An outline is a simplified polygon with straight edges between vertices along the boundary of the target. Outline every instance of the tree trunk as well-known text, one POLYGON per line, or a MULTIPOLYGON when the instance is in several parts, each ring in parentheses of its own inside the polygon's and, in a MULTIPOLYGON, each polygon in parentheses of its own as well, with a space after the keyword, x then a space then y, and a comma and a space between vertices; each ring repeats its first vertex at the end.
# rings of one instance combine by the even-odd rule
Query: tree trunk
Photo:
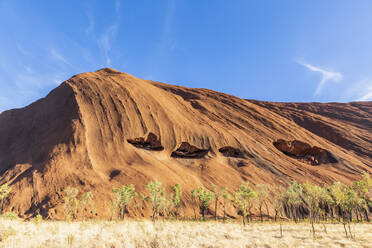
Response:
POLYGON ((312 218, 311 223, 312 227, 313 237, 315 240, 315 230, 314 225, 314 221, 312 218))
POLYGON ((350 224, 349 222, 348 225, 348 226, 350 237, 353 238, 351 231, 350 224))
POLYGON ((369 218, 368 213, 366 209, 367 208, 364 208, 364 212, 366 221, 369 222, 369 218))
POLYGON ((349 212, 349 218, 350 216, 349 221, 352 222, 353 216, 352 215, 352 211, 349 212))
POLYGON ((226 208, 224 203, 224 208, 223 221, 224 223, 226 220, 226 208))
POLYGON ((310 208, 310 213, 309 211, 310 220, 312 228, 313 235, 313 239, 315 239, 315 234, 314 221, 314 217, 311 207, 310 208))
POLYGON ((156 214, 156 209, 157 208, 153 207, 152 220, 154 222, 155 222, 156 214))
POLYGON ((264 203, 266 208, 267 216, 268 221, 270 219, 268 206, 266 202, 266 200, 264 203))
POLYGON ((217 220, 217 211, 218 203, 218 199, 216 196, 215 204, 215 208, 214 219, 217 220))
POLYGON ((263 222, 262 211, 262 202, 259 206, 260 216, 260 221, 263 222))
POLYGON ((296 207, 292 207, 293 214, 293 218, 295 222, 296 224, 297 222, 297 214, 296 207))
POLYGON ((196 219, 196 213, 195 206, 195 202, 193 199, 192 203, 193 201, 192 207, 193 205, 194 219, 195 221, 196 219))
POLYGON ((346 236, 347 240, 348 238, 348 236, 346 226, 346 222, 344 221, 343 223, 346 236))
POLYGON ((283 237, 282 228, 282 223, 280 219, 280 231, 281 239, 283 237))

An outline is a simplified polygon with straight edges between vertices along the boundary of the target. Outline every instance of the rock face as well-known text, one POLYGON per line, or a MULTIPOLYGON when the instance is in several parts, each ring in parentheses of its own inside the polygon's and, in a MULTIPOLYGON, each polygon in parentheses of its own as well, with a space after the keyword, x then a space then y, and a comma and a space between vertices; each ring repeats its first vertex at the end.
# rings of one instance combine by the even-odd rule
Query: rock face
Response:
MULTIPOLYGON (((186 216, 193 216, 191 190, 201 186, 209 187, 213 184, 234 189, 246 180, 254 185, 258 183, 283 184, 291 180, 310 181, 317 183, 328 183, 335 180, 347 183, 359 178, 362 171, 372 172, 372 142, 370 138, 372 131, 372 103, 327 104, 307 103, 274 103, 244 100, 233 96, 206 89, 194 89, 139 79, 128 74, 107 68, 94 72, 79 74, 64 82, 45 97, 24 108, 6 111, 0 114, 0 183, 9 183, 12 190, 4 205, 4 211, 16 211, 23 217, 30 217, 39 213, 48 218, 63 219, 63 191, 69 186, 77 188, 80 193, 91 191, 94 195, 94 202, 99 218, 109 218, 113 187, 134 184, 138 193, 146 193, 146 183, 152 180, 161 181, 168 192, 175 183, 181 183, 183 190, 182 200, 186 216), (276 148, 272 143, 279 140, 298 140, 311 145, 294 145, 294 151, 285 141, 280 147, 286 154, 276 148), (312 166, 300 159, 292 159, 298 155, 317 160, 318 166, 312 166), (297 147, 305 147, 306 152, 302 151, 297 147), (330 153, 338 162, 329 158, 330 153)), ((131 216, 151 216, 150 206, 146 205, 140 209, 135 206, 141 201, 137 199, 128 209, 131 216)), ((234 216, 235 212, 230 209, 228 214, 234 216)))
POLYGON ((297 140, 291 141, 287 141, 280 139, 273 143, 276 148, 281 151, 286 155, 291 156, 300 160, 301 161, 308 163, 312 165, 317 165, 329 163, 338 163, 337 159, 328 151, 319 147, 313 147, 306 143, 297 140))

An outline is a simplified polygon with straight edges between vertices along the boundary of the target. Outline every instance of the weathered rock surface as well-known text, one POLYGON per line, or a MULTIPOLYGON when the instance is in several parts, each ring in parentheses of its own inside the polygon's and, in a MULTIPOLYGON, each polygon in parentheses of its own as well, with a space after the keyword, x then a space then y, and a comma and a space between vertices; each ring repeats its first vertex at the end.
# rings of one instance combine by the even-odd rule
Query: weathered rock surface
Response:
MULTIPOLYGON (((200 186, 210 187, 211 183, 234 189, 243 182, 258 183, 283 184, 293 179, 300 181, 312 181, 318 183, 328 183, 336 180, 347 183, 359 178, 362 171, 372 172, 372 103, 325 104, 311 103, 272 103, 246 100, 207 89, 195 89, 142 80, 128 74, 107 68, 94 72, 79 74, 64 82, 45 97, 24 108, 6 111, 0 114, 0 183, 9 183, 12 190, 4 205, 4 211, 17 211, 21 216, 28 217, 39 213, 50 218, 64 218, 63 205, 63 190, 70 185, 82 192, 93 191, 97 214, 101 218, 111 217, 109 202, 112 197, 112 188, 133 183, 140 194, 145 192, 147 183, 151 180, 161 181, 168 191, 176 183, 181 183, 184 191, 182 198, 186 216, 193 216, 190 191, 200 186), (317 158, 319 165, 313 166, 288 156, 272 145, 278 139, 289 140, 300 140, 314 147, 308 154, 317 158), (331 153, 338 162, 324 163, 326 156, 315 146, 331 153), (247 152, 245 157, 240 157, 238 150, 247 152), (220 152, 222 147, 231 147, 220 152), (174 151, 177 158, 171 156, 174 151)), ((147 204, 142 210, 136 207, 138 199, 128 208, 131 216, 150 216, 151 210, 147 204)), ((237 214, 230 209, 228 215, 237 214)))

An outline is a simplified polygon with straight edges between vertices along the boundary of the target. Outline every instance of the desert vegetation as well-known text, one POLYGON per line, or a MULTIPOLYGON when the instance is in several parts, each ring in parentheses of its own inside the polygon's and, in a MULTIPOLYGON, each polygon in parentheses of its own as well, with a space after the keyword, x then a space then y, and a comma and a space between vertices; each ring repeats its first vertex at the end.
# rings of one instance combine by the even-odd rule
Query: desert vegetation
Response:
MULTIPOLYGON (((224 223, 212 220, 207 222, 183 221, 160 221, 154 222, 146 220, 135 220, 127 219, 123 221, 75 221, 71 222, 59 221, 33 221, 12 220, 3 217, 0 221, 1 248, 36 247, 40 248, 59 247, 67 248, 78 247, 140 248, 151 247, 172 248, 177 247, 181 248, 200 247, 222 248, 227 247, 247 248, 252 247, 345 247, 370 247, 370 242, 372 238, 372 225, 363 223, 350 225, 355 236, 353 239, 346 239, 345 235, 340 235, 343 231, 342 225, 336 224, 327 224, 327 233, 321 232, 314 240, 307 223, 283 223, 283 238, 278 232, 277 224, 266 222, 255 222, 245 226, 235 222, 228 221, 224 223)), ((321 224, 315 224, 315 228, 321 228, 321 224)))
MULTIPOLYGON (((313 240, 330 240, 332 235, 339 235, 343 232, 344 239, 359 243, 366 229, 371 234, 370 216, 372 208, 372 180, 368 174, 364 173, 360 180, 354 182, 350 185, 345 185, 337 181, 324 187, 308 182, 300 183, 292 180, 286 187, 266 184, 251 185, 247 182, 234 190, 214 185, 208 187, 198 187, 189 192, 183 192, 181 184, 177 183, 169 189, 163 186, 161 182, 151 181, 146 186, 146 192, 142 194, 137 193, 134 185, 125 185, 112 189, 113 197, 110 203, 111 211, 111 222, 95 219, 95 210, 94 195, 90 192, 79 192, 77 188, 67 187, 64 191, 64 202, 65 224, 58 224, 48 221, 42 228, 60 228, 65 225, 80 229, 84 227, 91 229, 96 225, 102 225, 116 232, 121 224, 127 228, 151 228, 155 230, 157 234, 151 234, 154 240, 146 239, 150 247, 164 247, 150 244, 152 242, 162 244, 166 247, 179 242, 178 238, 171 238, 161 232, 168 228, 183 229, 185 225, 193 226, 201 232, 209 231, 214 235, 219 232, 219 228, 232 231, 224 234, 227 241, 233 243, 238 240, 230 241, 226 238, 241 234, 241 244, 245 244, 244 235, 254 235, 244 232, 263 230, 268 233, 273 233, 272 238, 277 239, 295 239, 295 230, 304 231, 307 225, 307 233, 301 234, 309 236, 310 232, 313 240), (145 203, 152 207, 151 221, 129 219, 124 222, 125 216, 129 212, 127 207, 136 203, 136 208, 143 208, 145 203), (184 214, 182 203, 186 193, 190 195, 193 207, 193 219, 188 219, 184 214), (227 218, 226 209, 229 205, 235 208, 236 214, 240 216, 242 224, 240 228, 237 218, 227 218), (219 215, 218 206, 223 214, 219 215), (202 230, 204 222, 206 229, 202 230), (214 225, 216 230, 211 230, 214 225)), ((1 240, 5 241, 8 236, 18 236, 17 231, 9 231, 11 220, 19 225, 20 220, 15 212, 2 213, 1 240)), ((0 195, 1 207, 11 191, 9 185, 5 184, 0 187, 0 195)), ((41 215, 36 215, 27 225, 38 225, 45 222, 41 215)), ((76 233, 66 239, 68 244, 72 244, 76 233)), ((133 234, 133 241, 139 248, 137 240, 141 239, 133 234)), ((181 235, 191 235, 180 231, 181 235)))

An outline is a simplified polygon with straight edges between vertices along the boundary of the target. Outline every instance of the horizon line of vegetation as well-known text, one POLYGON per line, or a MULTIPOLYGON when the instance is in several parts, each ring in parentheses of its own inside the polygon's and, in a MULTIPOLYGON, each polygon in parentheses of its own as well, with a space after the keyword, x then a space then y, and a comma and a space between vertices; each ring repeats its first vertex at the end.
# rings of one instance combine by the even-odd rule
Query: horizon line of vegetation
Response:
MULTIPOLYGON (((206 211, 212 213, 214 220, 218 221, 218 203, 222 202, 223 212, 222 219, 224 223, 227 218, 226 208, 231 204, 237 210, 237 215, 241 216, 243 225, 252 221, 252 209, 257 205, 260 215, 260 221, 263 222, 263 209, 265 205, 267 218, 270 219, 269 204, 274 208, 273 220, 280 222, 280 232, 282 237, 282 221, 285 216, 295 222, 308 220, 312 228, 312 232, 315 238, 314 223, 322 223, 326 233, 325 221, 335 220, 343 224, 346 236, 352 238, 350 223, 356 218, 357 222, 365 221, 370 222, 369 215, 372 211, 372 180, 367 173, 363 173, 361 179, 354 182, 348 186, 336 181, 330 186, 322 187, 309 182, 302 183, 292 180, 285 188, 281 186, 272 186, 268 184, 258 184, 251 188, 247 182, 239 186, 236 190, 231 192, 227 187, 218 187, 212 183, 210 191, 205 186, 190 190, 194 219, 197 220, 197 212, 201 215, 200 220, 206 221, 206 211), (210 211, 212 204, 215 211, 210 211)), ((173 186, 171 194, 166 194, 161 182, 155 181, 149 182, 146 186, 147 194, 139 194, 140 201, 136 205, 136 209, 144 209, 146 201, 152 206, 152 213, 151 218, 153 222, 157 221, 161 215, 165 218, 184 219, 182 199, 182 187, 178 182, 173 186)), ((92 216, 96 216, 96 207, 93 201, 94 196, 92 192, 84 192, 78 199, 79 191, 73 187, 67 187, 64 191, 64 213, 67 221, 77 220, 79 207, 83 222, 89 212, 92 216)), ((115 197, 110 201, 111 221, 116 217, 123 221, 128 212, 128 206, 138 195, 133 184, 111 189, 115 197)), ((0 186, 0 213, 2 210, 4 201, 8 196, 11 190, 7 183, 0 186)), ((39 214, 34 218, 41 220, 43 216, 39 214)))

